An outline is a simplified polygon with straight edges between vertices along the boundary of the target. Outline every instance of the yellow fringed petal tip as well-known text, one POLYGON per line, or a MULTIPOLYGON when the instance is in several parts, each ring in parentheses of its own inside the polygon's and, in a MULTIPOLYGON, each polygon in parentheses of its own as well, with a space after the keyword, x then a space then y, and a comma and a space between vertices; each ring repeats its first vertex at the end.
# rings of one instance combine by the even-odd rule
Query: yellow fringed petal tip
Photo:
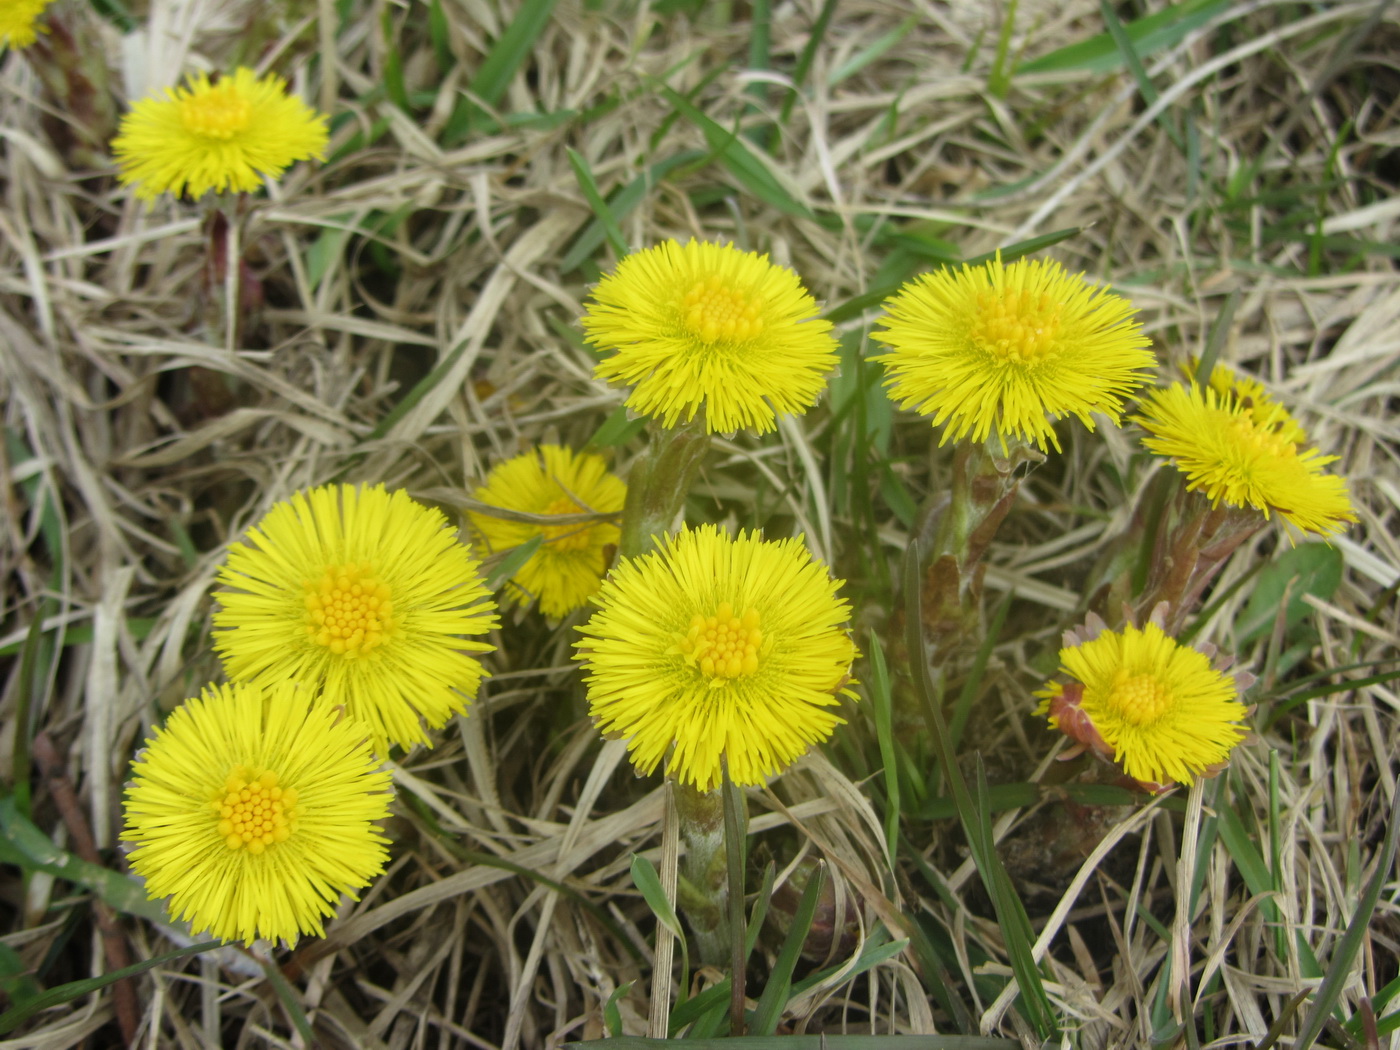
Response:
MULTIPOLYGON (((542 544, 515 574, 507 590, 508 597, 521 602, 537 600, 542 613, 555 620, 586 604, 590 596, 597 590, 621 535, 615 520, 571 521, 553 524, 522 521, 475 511, 468 514, 484 553, 508 552, 540 536, 542 544)), ((474 499, 505 511, 541 516, 618 515, 626 496, 626 483, 607 471, 604 458, 555 445, 543 445, 496 465, 474 495, 474 499)))
POLYGON ((845 721, 834 710, 842 695, 854 698, 848 678, 857 653, 846 625, 851 611, 825 566, 814 559, 800 538, 767 542, 754 532, 731 535, 710 524, 669 537, 658 551, 619 563, 594 599, 599 608, 581 630, 576 656, 583 664, 591 714, 604 732, 627 738, 632 761, 640 773, 649 774, 665 759, 668 774, 705 792, 720 784, 722 755, 734 783, 755 785, 778 773, 845 721))
POLYGON ((495 606, 480 576, 479 565, 440 510, 415 503, 405 492, 341 484, 306 490, 274 506, 241 543, 234 543, 217 579, 226 589, 215 594, 221 606, 214 614, 214 646, 230 679, 268 684, 292 680, 319 692, 367 726, 376 752, 385 754, 389 745, 432 744, 422 723, 435 730, 466 709, 485 672, 479 660, 468 654, 493 651, 494 645, 471 639, 497 626, 495 606))
POLYGON ((48 32, 47 26, 36 25, 36 21, 52 0, 5 0, 0 5, 0 47, 25 48, 36 42, 38 32, 48 32))
POLYGON ((1208 387, 1178 383, 1149 392, 1134 420, 1148 432, 1142 443, 1151 451, 1169 459, 1185 477, 1188 490, 1199 491, 1215 505, 1255 508, 1267 518, 1275 513, 1300 530, 1333 535, 1356 520, 1344 480, 1323 469, 1337 458, 1303 446, 1307 435, 1288 412, 1268 396, 1258 381, 1221 376, 1217 367, 1208 387))
POLYGON ((252 192, 263 186, 263 178, 278 178, 294 161, 323 158, 328 139, 327 119, 296 96, 288 94, 285 80, 272 73, 260 78, 250 68, 242 67, 212 83, 205 72, 192 75, 186 87, 167 88, 136 103, 123 118, 112 146, 122 184, 132 186, 138 199, 151 200, 165 192, 199 197, 206 192, 252 192))
POLYGON ((285 681, 266 691, 253 685, 214 686, 177 708, 138 757, 126 792, 124 840, 133 844, 129 866, 144 878, 151 899, 167 898, 171 914, 224 941, 283 940, 293 945, 301 934, 320 936, 344 893, 352 897, 385 869, 387 841, 374 824, 389 815, 390 777, 371 755, 365 728, 329 705, 311 702, 306 692, 285 681))
POLYGON ((1103 631, 1095 638, 1060 650, 1061 671, 1083 689, 1051 683, 1036 694, 1043 699, 1037 713, 1049 716, 1050 726, 1099 751, 1099 741, 1129 776, 1145 784, 1192 783, 1195 777, 1226 761, 1232 750, 1249 732, 1241 723, 1248 712, 1239 701, 1235 678, 1213 667, 1209 655, 1172 640, 1155 622, 1140 629, 1130 624, 1121 631, 1103 631), (1077 704, 1065 702, 1067 697, 1077 698, 1077 704))
POLYGON ((763 433, 775 429, 777 414, 801 413, 816 402, 838 360, 830 323, 817 318, 817 304, 792 270, 771 263, 767 256, 709 242, 691 241, 682 245, 673 240, 622 258, 615 271, 598 282, 581 322, 588 342, 608 355, 594 369, 599 378, 632 388, 626 404, 669 427, 692 420, 701 409, 710 433, 727 433, 742 429, 763 433))
POLYGON ((939 443, 967 438, 980 443, 995 433, 1005 451, 1008 437, 1035 444, 1041 451, 1060 447, 1051 422, 1058 417, 1075 416, 1091 431, 1096 425, 1091 413, 1100 413, 1117 425, 1123 410, 1123 399, 1144 383, 1156 360, 1127 300, 1068 272, 1054 261, 1020 260, 1006 265, 999 261, 946 269, 914 278, 885 303, 885 328, 872 336, 890 348, 878 358, 887 370, 889 394, 900 406, 932 417, 932 425, 945 427, 939 443))

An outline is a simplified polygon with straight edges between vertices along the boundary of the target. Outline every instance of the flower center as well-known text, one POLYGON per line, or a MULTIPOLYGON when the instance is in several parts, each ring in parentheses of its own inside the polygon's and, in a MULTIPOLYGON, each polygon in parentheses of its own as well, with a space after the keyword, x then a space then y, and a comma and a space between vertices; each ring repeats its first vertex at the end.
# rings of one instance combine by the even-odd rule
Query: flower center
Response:
POLYGON ((687 633, 678 644, 688 663, 697 665, 702 673, 711 679, 712 686, 722 685, 728 680, 755 673, 759 664, 759 653, 763 640, 758 611, 751 608, 737 617, 730 602, 721 602, 712 617, 695 616, 687 633))
POLYGON ((367 561, 362 563, 328 567, 320 580, 305 581, 306 630, 308 637, 317 644, 327 647, 334 653, 354 657, 367 654, 382 644, 392 633, 394 626, 393 605, 390 588, 373 575, 372 567, 367 561))
POLYGON ((763 329, 763 322, 757 305, 747 295, 728 286, 718 276, 710 276, 692 287, 684 296, 682 304, 685 326, 705 343, 720 340, 739 342, 754 339, 763 329))
POLYGON ((1130 676, 1126 670, 1120 669, 1116 674, 1107 699, 1108 705, 1118 712, 1123 719, 1135 725, 1144 725, 1154 722, 1164 714, 1173 702, 1172 694, 1155 676, 1148 674, 1130 676))
POLYGON ((1267 459, 1274 460, 1292 459, 1296 454, 1296 445, 1285 436, 1270 428, 1258 425, 1249 416, 1236 416, 1229 421, 1230 436, 1235 447, 1251 460, 1267 459))
POLYGON ((252 111, 250 103, 239 91, 232 78, 221 81, 204 90, 199 90, 180 100, 179 114, 184 127, 189 132, 209 138, 227 140, 248 128, 252 111))
POLYGON ((210 804, 220 817, 216 828, 230 850, 246 848, 251 855, 259 855, 270 845, 287 840, 297 829, 297 791, 279 786, 277 774, 271 771, 254 772, 241 764, 233 768, 226 780, 222 791, 210 804))
MULTIPOLYGON (((542 528, 546 543, 558 551, 575 551, 589 547, 589 525, 585 523, 569 523, 558 525, 547 525, 542 528)), ((546 515, 571 515, 584 513, 584 509, 567 497, 558 497, 539 513, 546 515)))
POLYGON ((970 335, 975 345, 1004 362, 1026 365, 1038 363, 1053 350, 1061 326, 1060 305, 1044 292, 1037 294, 1015 289, 987 289, 978 293, 976 312, 970 335))

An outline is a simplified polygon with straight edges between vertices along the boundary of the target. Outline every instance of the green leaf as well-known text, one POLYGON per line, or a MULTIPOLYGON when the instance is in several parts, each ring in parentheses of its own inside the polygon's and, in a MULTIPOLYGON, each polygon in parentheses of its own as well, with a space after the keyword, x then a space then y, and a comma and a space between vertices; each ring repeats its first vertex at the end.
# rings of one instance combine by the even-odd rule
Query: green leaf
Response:
POLYGON ((651 861, 643 855, 634 854, 631 863, 631 876, 634 883, 657 918, 661 922, 678 938, 683 938, 684 934, 675 912, 667 898, 661 883, 659 875, 651 861))
POLYGON ((609 1035, 615 1037, 622 1034, 622 1021, 617 1003, 619 999, 627 995, 635 983, 635 979, 615 988, 604 1004, 603 1011, 605 1027, 609 1035))
POLYGON ((91 892, 115 910, 165 925, 174 924, 163 904, 150 899, 141 883, 116 871, 81 859, 58 848, 49 837, 18 811, 15 798, 11 796, 0 800, 0 860, 25 870, 38 870, 65 880, 91 892))
POLYGON ((1287 630, 1292 631, 1313 611, 1304 598, 1309 594, 1328 602, 1340 587, 1343 571, 1343 558, 1340 550, 1325 543, 1306 543, 1285 552, 1260 572, 1247 605, 1237 621, 1236 632, 1237 646, 1242 648, 1272 630, 1287 591, 1288 601, 1283 613, 1287 630))
POLYGON ((624 405, 614 410, 587 442, 585 448, 591 450, 624 445, 645 428, 649 419, 644 416, 631 417, 628 408, 624 405))

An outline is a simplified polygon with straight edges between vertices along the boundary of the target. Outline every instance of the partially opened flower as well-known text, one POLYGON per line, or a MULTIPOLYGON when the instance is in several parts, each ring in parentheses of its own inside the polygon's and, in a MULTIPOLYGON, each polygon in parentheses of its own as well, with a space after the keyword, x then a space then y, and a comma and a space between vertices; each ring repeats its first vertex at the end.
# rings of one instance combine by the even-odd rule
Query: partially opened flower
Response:
POLYGON ((122 184, 135 187, 135 196, 148 201, 165 192, 197 197, 207 192, 251 192, 261 187, 265 178, 277 178, 295 161, 322 157, 328 141, 327 118, 310 108, 301 98, 288 94, 285 80, 272 73, 260 78, 250 68, 242 67, 214 82, 203 71, 190 78, 188 87, 167 88, 136 103, 123 120, 112 146, 122 184))
POLYGON ((1177 383, 1149 392, 1135 420, 1149 433, 1142 443, 1150 450, 1169 459, 1184 476, 1188 491, 1199 491, 1214 504, 1254 508, 1267 518, 1275 512, 1299 529, 1326 534, 1336 533, 1356 519, 1343 479, 1323 469, 1337 458, 1302 446, 1307 437, 1288 411, 1267 396, 1260 384, 1233 382, 1222 388, 1213 375, 1210 386, 1177 383))
POLYGON ((998 260, 979 266, 966 265, 925 274, 905 284, 886 304, 885 328, 872 336, 891 348, 879 358, 887 371, 890 396, 906 409, 911 407, 945 429, 939 443, 966 438, 978 443, 995 433, 1005 451, 1008 437, 1035 444, 1041 451, 1060 447, 1051 422, 1058 417, 1075 416, 1092 431, 1096 412, 1118 424, 1125 398, 1144 382, 1156 359, 1128 301, 1069 273, 1053 261, 1019 260, 1007 265, 998 260))
POLYGON ((36 26, 35 22, 52 0, 5 0, 0 5, 0 47, 26 48, 35 42, 38 32, 48 32, 44 26, 36 26))
POLYGON ((1248 712, 1237 696, 1254 678, 1249 675, 1229 675, 1212 664, 1212 653, 1179 644, 1155 622, 1111 632, 1095 617, 1083 634, 1068 633, 1060 653, 1061 671, 1069 681, 1052 681, 1035 695, 1043 698, 1036 713, 1048 716, 1049 724, 1108 762, 1116 762, 1127 775, 1153 790, 1172 782, 1190 785, 1197 776, 1211 773, 1249 733, 1240 723, 1248 712))
POLYGON ((308 490, 274 506, 247 535, 247 543, 234 543, 217 579, 228 589, 216 595, 222 607, 214 615, 214 643, 230 679, 268 684, 293 680, 322 693, 327 704, 343 704, 350 716, 367 724, 375 748, 383 754, 389 744, 431 743, 421 723, 436 729, 465 708, 476 692, 484 670, 472 653, 492 651, 493 645, 472 639, 496 626, 495 612, 474 558, 440 510, 417 504, 403 492, 341 484, 308 490))
POLYGON ((596 376, 632 388, 626 404, 671 428, 703 411, 706 428, 713 434, 748 429, 760 433, 774 430, 776 414, 804 412, 818 397, 837 361, 830 323, 817 318, 817 304, 793 272, 755 253, 713 243, 669 241, 622 258, 614 273, 599 281, 582 322, 589 343, 608 354, 596 367, 596 376))
POLYGON ((659 550, 617 565, 595 599, 600 608, 581 630, 576 657, 583 662, 591 713, 604 731, 628 738, 632 760, 640 773, 651 773, 664 758, 669 774, 706 792, 720 783, 722 755, 735 784, 757 784, 782 770, 844 720, 834 710, 841 695, 854 696, 846 686, 856 651, 846 626, 851 609, 836 593, 839 584, 797 538, 766 543, 755 533, 728 534, 711 525, 670 536, 659 550))
POLYGON ((250 944, 257 938, 293 943, 303 934, 319 936, 343 894, 353 896, 385 868, 387 841, 374 824, 388 815, 391 779, 371 754, 365 727, 343 716, 341 709, 313 701, 308 691, 284 680, 267 690, 251 685, 214 686, 177 708, 137 758, 126 794, 124 839, 134 846, 128 860, 153 899, 168 897, 171 914, 220 939, 250 944))
POLYGON ((543 445, 496 465, 473 495, 476 500, 508 512, 564 518, 593 515, 595 520, 566 520, 554 525, 473 511, 469 516, 485 552, 505 552, 540 536, 542 544, 515 574, 507 593, 521 601, 537 600, 544 615, 556 619, 584 605, 598 587, 620 535, 614 519, 621 510, 626 494, 626 483, 607 471, 604 458, 555 445, 543 445))

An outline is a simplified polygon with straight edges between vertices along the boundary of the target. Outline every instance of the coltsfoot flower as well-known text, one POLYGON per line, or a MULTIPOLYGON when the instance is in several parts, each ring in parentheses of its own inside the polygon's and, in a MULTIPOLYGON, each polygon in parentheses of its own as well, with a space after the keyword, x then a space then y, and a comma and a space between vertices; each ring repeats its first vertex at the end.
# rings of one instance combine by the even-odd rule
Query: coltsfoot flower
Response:
POLYGON ((838 360, 830 323, 817 317, 817 304, 794 273, 762 256, 726 245, 695 241, 680 245, 673 240, 627 256, 597 285, 582 321, 588 343, 609 354, 595 367, 597 377, 633 388, 626 401, 631 408, 660 420, 668 428, 691 420, 701 410, 710 433, 726 433, 745 428, 760 433, 774 430, 777 413, 802 413, 817 400, 838 360))
MULTIPOLYGON (((618 525, 611 519, 544 524, 518 520, 473 511, 469 517, 485 552, 501 552, 517 547, 539 535, 544 542, 515 575, 506 593, 517 600, 537 600, 542 613, 555 619, 583 606, 598 588, 620 536, 618 525)), ((626 483, 607 471, 603 457, 553 445, 543 445, 496 465, 473 495, 477 501, 508 511, 543 516, 615 515, 621 511, 626 493, 626 483)))
POLYGON ((26 48, 35 42, 38 32, 48 32, 44 26, 36 26, 36 21, 52 0, 5 0, 0 5, 0 47, 26 48))
POLYGON ((1156 360, 1128 301, 1069 273, 1054 261, 1019 260, 1007 265, 998 261, 941 270, 912 279, 886 302, 885 328, 872 335, 890 349, 878 358, 888 372, 889 395, 901 406, 932 417, 933 426, 946 426, 939 443, 967 438, 980 443, 995 433, 1005 451, 1008 437, 1035 444, 1042 452, 1060 445, 1050 420, 1071 414, 1093 431, 1097 412, 1117 424, 1123 411, 1123 400, 1145 381, 1156 360))
POLYGON ((327 118, 309 107, 301 98, 288 94, 285 80, 272 73, 260 78, 250 68, 242 67, 213 83, 203 71, 192 76, 187 87, 167 88, 140 101, 124 117, 112 146, 122 184, 134 187, 137 198, 151 200, 165 192, 197 197, 207 192, 251 192, 263 186, 263 178, 278 178, 294 161, 322 158, 328 141, 327 118))
POLYGON ((171 914, 220 939, 250 944, 258 938, 293 943, 303 934, 320 936, 343 893, 352 896, 385 869, 387 841, 373 823, 389 815, 390 778, 370 753, 366 729, 329 705, 314 703, 306 691, 285 680, 266 691, 255 685, 214 686, 178 707, 148 741, 133 767, 133 779, 126 789, 124 840, 132 844, 130 867, 144 878, 152 899, 168 897, 171 914))
POLYGON ((230 679, 268 684, 292 680, 322 694, 327 704, 343 704, 350 716, 366 724, 376 751, 430 741, 423 727, 438 728, 474 698, 484 670, 472 653, 490 652, 494 646, 471 639, 497 626, 495 610, 472 555, 440 510, 415 503, 405 492, 341 484, 308 490, 274 506, 247 535, 247 543, 234 543, 217 579, 228 589, 216 594, 222 608, 214 613, 214 643, 230 679))
POLYGON ((854 697, 847 685, 856 650, 846 626, 851 609, 836 593, 839 585, 799 538, 768 542, 755 533, 729 534, 710 524, 666 538, 661 549, 617 565, 594 599, 599 608, 581 630, 576 658, 583 662, 591 712, 603 731, 626 737, 634 766, 647 775, 665 759, 668 774, 705 792, 720 784, 722 755, 734 783, 754 785, 779 772, 844 721, 833 709, 842 695, 854 697))
POLYGON ((1149 392, 1134 420, 1147 431, 1143 446, 1169 459, 1185 477, 1188 491, 1199 491, 1215 506, 1252 507, 1266 518, 1275 513, 1300 530, 1324 534, 1334 534, 1356 519, 1343 479, 1323 469, 1338 458, 1303 446, 1307 436, 1294 418, 1255 381, 1221 376, 1217 367, 1208 386, 1177 383, 1149 392))
POLYGON ((1176 643, 1154 620, 1139 628, 1129 623, 1122 631, 1107 630, 1102 620, 1092 616, 1082 632, 1067 632, 1060 653, 1061 672, 1069 681, 1054 680, 1035 694, 1043 700, 1036 711, 1079 746, 1067 758, 1086 750, 1120 766, 1127 775, 1152 791, 1174 782, 1190 785, 1198 775, 1212 775, 1249 731, 1241 722, 1248 712, 1237 696, 1253 682, 1253 676, 1243 672, 1230 676, 1212 663, 1213 649, 1197 649, 1176 643))

